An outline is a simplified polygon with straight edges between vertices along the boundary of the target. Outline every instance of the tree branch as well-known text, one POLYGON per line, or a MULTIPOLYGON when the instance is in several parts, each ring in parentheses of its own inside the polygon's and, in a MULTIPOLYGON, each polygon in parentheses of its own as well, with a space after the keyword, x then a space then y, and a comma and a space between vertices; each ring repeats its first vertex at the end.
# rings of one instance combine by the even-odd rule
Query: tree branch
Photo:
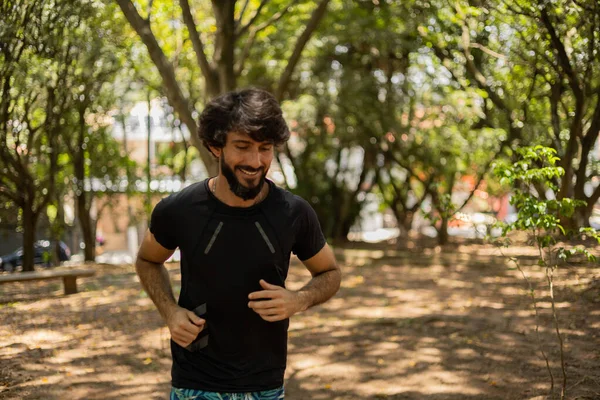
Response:
POLYGON ((284 155, 282 151, 276 151, 276 158, 281 171, 282 176, 283 176, 285 188, 289 190, 290 186, 289 181, 286 174, 284 170, 284 165, 282 161, 284 155))
POLYGON ((471 43, 470 46, 471 48, 475 48, 479 49, 485 53, 499 59, 503 59, 504 60, 508 58, 504 55, 496 52, 478 43, 471 43))
POLYGON ((581 143, 581 151, 580 162, 576 176, 577 177, 574 192, 576 198, 580 199, 585 197, 584 189, 585 183, 587 183, 586 175, 587 171, 587 166, 589 162, 589 154, 593 149, 594 145, 597 141, 600 131, 600 93, 597 97, 597 101, 589 129, 583 137, 581 143))
POLYGON ((208 61, 204 50, 204 46, 200 36, 197 30, 197 26, 192 15, 188 0, 179 0, 183 18, 185 24, 196 56, 196 59, 205 78, 205 81, 208 86, 214 85, 214 88, 207 88, 208 93, 215 93, 218 89, 217 75, 208 61))
MULTIPOLYGON (((539 74, 539 70, 536 66, 534 69, 533 77, 531 79, 531 84, 526 97, 527 99, 531 99, 533 95, 538 74, 539 74)), ((528 112, 529 102, 522 102, 523 118, 525 124, 528 120, 529 114, 528 112)))
POLYGON ((133 28, 138 34, 144 44, 147 48, 151 59, 157 68, 162 78, 164 88, 169 102, 178 114, 181 119, 186 125, 191 133, 191 137, 194 144, 198 149, 203 162, 210 174, 216 173, 216 163, 213 158, 204 147, 197 135, 194 134, 198 128, 191 112, 191 108, 181 89, 175 76, 175 72, 158 43, 151 29, 150 24, 141 17, 133 4, 130 0, 116 0, 123 13, 133 28))
POLYGON ((321 0, 317 8, 313 12, 303 32, 298 39, 292 54, 288 61, 287 65, 279 80, 278 85, 275 92, 275 96, 278 101, 281 101, 289 86, 295 68, 300 59, 301 53, 322 19, 326 13, 330 0, 321 0))
MULTIPOLYGON (((545 51, 535 53, 542 57, 546 62, 548 64, 553 68, 553 70, 559 74, 561 73, 560 67, 556 63, 551 57, 547 55, 545 51)), ((528 37, 525 36, 524 32, 519 31, 518 34, 521 41, 526 44, 525 48, 534 48, 534 44, 530 41, 528 37)), ((524 62, 523 66, 529 66, 531 63, 529 59, 520 51, 515 49, 513 50, 524 62)), ((545 76, 543 73, 545 79, 548 80, 545 76)))
MULTIPOLYGON (((464 92, 467 88, 460 79, 451 68, 450 68, 443 64, 445 60, 451 60, 451 55, 444 49, 440 47, 436 44, 432 44, 432 49, 434 53, 440 60, 443 66, 450 74, 455 82, 456 82, 464 92)), ((420 35, 424 38, 427 37, 424 35, 420 35)), ((409 119, 409 121, 411 120, 413 119, 409 119)))
POLYGON ((149 0, 147 8, 147 16, 146 20, 149 21, 151 20, 152 11, 153 7, 153 0, 149 0))
MULTIPOLYGON (((363 159, 363 168, 359 177, 359 180, 356 188, 353 192, 351 198, 355 199, 358 194, 362 191, 362 186, 371 170, 373 162, 372 160, 374 159, 373 154, 369 154, 365 148, 365 153, 363 159)), ((369 188, 364 191, 367 193, 371 191, 375 183, 375 178, 370 182, 369 188)))
MULTIPOLYGON (((506 112, 512 111, 511 109, 497 93, 491 89, 484 75, 479 70, 473 61, 473 59, 469 49, 470 47, 470 36, 469 29, 463 21, 462 30, 463 50, 466 62, 466 68, 475 79, 479 87, 487 92, 493 103, 506 112)), ((509 115, 509 119, 512 126, 512 117, 509 115)))
POLYGON ((214 45, 213 62, 218 76, 219 90, 214 93, 209 93, 210 97, 236 89, 236 76, 234 72, 235 54, 235 6, 236 0, 211 0, 212 7, 216 22, 216 31, 214 39, 214 45))
POLYGON ((502 4, 506 6, 508 10, 515 14, 524 16, 532 18, 534 18, 534 15, 530 12, 526 12, 520 4, 515 0, 514 3, 518 5, 519 9, 516 8, 512 6, 513 5, 507 2, 508 1, 502 0, 502 4))
POLYGON ((588 199, 588 204, 595 204, 600 198, 600 185, 598 185, 595 189, 591 196, 588 199))
POLYGON ((384 153, 390 158, 390 159, 410 173, 410 175, 417 179, 417 180, 423 184, 425 184, 425 182, 419 178, 419 176, 413 173, 411 167, 408 165, 402 162, 392 151, 389 150, 384 153))
POLYGON ((294 170, 294 173, 297 175, 299 173, 298 164, 297 160, 295 158, 292 154, 289 146, 289 142, 286 142, 283 146, 283 151, 286 156, 290 161, 294 170))
MULTIPOLYGON (((394 198, 394 202, 402 204, 403 209, 406 209, 407 201, 407 194, 403 193, 400 189, 395 183, 394 177, 392 176, 391 171, 388 174, 390 179, 389 183, 394 191, 395 195, 394 198)), ((410 178, 414 176, 411 170, 407 170, 407 176, 405 180, 405 184, 410 182, 410 178)))
POLYGON ((591 7, 589 7, 581 2, 582 1, 574 0, 570 0, 575 4, 587 12, 593 13, 595 10, 591 7))
POLYGON ((542 6, 540 12, 541 20, 550 35, 552 45, 557 52, 559 64, 569 79, 568 80, 571 88, 577 100, 582 99, 583 95, 581 84, 574 70, 563 43, 559 38, 545 6, 542 6))
POLYGON ((432 194, 433 184, 434 180, 434 176, 432 173, 427 180, 428 181, 424 182, 420 181, 423 186, 424 186, 424 190, 423 194, 419 200, 411 207, 410 211, 412 212, 416 212, 417 208, 424 202, 427 196, 432 194))
MULTIPOLYGON (((506 114, 511 130, 513 125, 512 110, 495 91, 491 89, 482 73, 477 68, 473 62, 469 49, 470 45, 470 38, 468 30, 465 24, 463 22, 463 32, 462 36, 463 42, 463 50, 466 60, 466 69, 474 78, 477 84, 477 86, 486 92, 493 103, 506 114)), ((436 43, 432 41, 432 49, 437 57, 443 62, 446 60, 453 60, 450 54, 436 43)), ((464 90, 466 88, 458 77, 450 68, 446 67, 446 68, 453 78, 464 90)), ((422 37, 426 38, 428 36, 419 30, 422 37)))
POLYGON ((551 94, 550 98, 551 110, 551 115, 552 125, 554 136, 553 140, 555 144, 556 149, 561 155, 562 151, 562 144, 560 136, 561 127, 560 126, 560 119, 558 111, 558 107, 562 94, 561 85, 560 81, 556 83, 551 85, 551 94))
POLYGON ((593 73, 593 68, 596 64, 595 59, 595 53, 598 51, 596 43, 596 34, 595 34, 598 30, 596 23, 596 18, 592 18, 592 21, 588 38, 589 39, 588 46, 588 62, 585 69, 584 74, 584 81, 586 84, 587 89, 591 86, 593 73))
POLYGON ((244 15, 247 8, 250 0, 245 0, 245 2, 240 13, 240 15, 237 21, 236 22, 236 26, 238 26, 240 25, 242 20, 243 20, 244 15))
POLYGON ((261 24, 251 29, 241 54, 236 65, 235 70, 236 75, 240 75, 244 69, 244 64, 250 53, 250 51, 254 44, 257 34, 261 31, 272 25, 282 18, 290 9, 294 5, 300 0, 292 0, 288 5, 281 10, 275 14, 268 20, 261 24))
POLYGON ((9 188, 3 184, 0 184, 0 198, 4 197, 14 202, 18 205, 22 205, 22 199, 15 193, 9 190, 9 188))
MULTIPOLYGON (((268 0, 261 0, 261 2, 247 24, 238 27, 235 32, 235 37, 236 39, 243 35, 256 21, 260 16, 260 14, 265 5, 270 1, 268 0)), ((238 21, 240 25, 242 20, 243 15, 241 15, 239 20, 238 21)))
POLYGON ((482 182, 486 173, 488 172, 492 164, 497 158, 498 157, 494 157, 486 164, 481 172, 473 189, 465 200, 462 205, 455 210, 455 213, 460 212, 468 203, 472 198, 482 182))

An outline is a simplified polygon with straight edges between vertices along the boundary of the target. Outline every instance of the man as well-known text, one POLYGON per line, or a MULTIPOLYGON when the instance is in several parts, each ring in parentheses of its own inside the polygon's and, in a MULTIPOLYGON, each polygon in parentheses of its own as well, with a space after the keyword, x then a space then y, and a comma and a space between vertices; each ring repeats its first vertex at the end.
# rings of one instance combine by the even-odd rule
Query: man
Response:
POLYGON ((341 274, 331 250, 325 240, 315 213, 306 201, 278 187, 266 177, 277 146, 287 142, 289 131, 277 101, 267 92, 255 88, 224 94, 210 102, 200 117, 199 135, 204 144, 219 161, 219 172, 217 176, 192 185, 162 200, 153 211, 149 230, 139 250, 135 267, 142 283, 170 329, 173 361, 171 399, 284 399, 283 380, 286 364, 288 317, 330 299, 339 289, 341 274), (299 291, 286 290, 285 284, 291 253, 296 254, 313 276, 299 291), (164 263, 176 248, 180 248, 182 282, 180 296, 176 303, 164 263))

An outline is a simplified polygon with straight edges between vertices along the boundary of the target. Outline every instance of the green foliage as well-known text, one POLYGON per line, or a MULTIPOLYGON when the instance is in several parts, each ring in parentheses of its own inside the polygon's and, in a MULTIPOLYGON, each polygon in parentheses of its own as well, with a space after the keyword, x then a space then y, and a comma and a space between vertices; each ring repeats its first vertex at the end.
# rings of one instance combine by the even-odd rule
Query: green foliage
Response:
POLYGON ((138 164, 129 158, 129 156, 122 151, 122 144, 118 142, 113 138, 109 127, 98 127, 95 129, 90 129, 86 148, 94 150, 87 153, 86 160, 85 176, 89 179, 98 182, 102 185, 101 190, 104 194, 127 193, 133 189, 121 184, 125 179, 125 173, 126 169, 135 170, 138 164))
MULTIPOLYGON (((47 206, 57 199, 57 182, 65 165, 62 155, 66 151, 61 142, 61 133, 68 124, 65 115, 71 104, 72 95, 69 90, 68 77, 76 68, 76 55, 81 44, 72 31, 76 31, 86 14, 77 8, 78 2, 65 2, 58 5, 51 1, 19 2, 9 0, 0 3, 0 13, 3 17, 3 22, 0 26, 0 144, 0 197, 10 200, 19 210, 19 228, 23 233, 24 248, 23 267, 25 271, 33 269, 33 245, 37 223, 41 214, 45 214, 47 206)), ((98 3, 88 2, 83 6, 94 10, 98 3)))
POLYGON ((456 205, 452 200, 450 193, 445 193, 439 196, 436 207, 428 210, 422 209, 424 217, 428 219, 434 225, 441 221, 442 219, 447 220, 455 214, 457 209, 456 205))
MULTIPOLYGON (((565 398, 567 387, 567 377, 564 353, 563 339, 561 335, 553 291, 553 274, 560 262, 565 262, 577 254, 582 254, 592 263, 596 258, 583 246, 577 246, 569 249, 557 245, 557 234, 567 235, 573 233, 564 228, 561 221, 572 216, 578 207, 585 206, 585 201, 563 198, 558 200, 542 198, 531 188, 547 186, 554 189, 554 180, 563 176, 565 172, 562 168, 557 166, 560 160, 555 149, 539 146, 517 149, 519 157, 515 164, 499 163, 494 170, 504 184, 511 184, 513 191, 511 202, 517 209, 517 217, 515 222, 502 225, 505 246, 511 243, 505 236, 512 231, 525 231, 532 235, 539 250, 538 266, 544 267, 551 301, 554 326, 559 343, 562 378, 561 400, 565 398)), ((528 284, 536 316, 536 333, 539 329, 538 310, 534 288, 519 261, 513 260, 528 284)), ((543 348, 538 335, 538 343, 549 373, 551 384, 550 395, 554 398, 554 378, 548 357, 543 348)), ((593 237, 600 244, 600 236, 593 228, 583 228, 576 232, 581 237, 593 237)))
POLYGON ((530 1, 496 0, 479 4, 462 0, 457 2, 431 1, 434 17, 419 26, 418 30, 428 49, 425 53, 438 59, 450 80, 445 90, 449 93, 457 91, 474 94, 483 112, 481 123, 504 132, 500 138, 504 147, 512 145, 528 146, 542 144, 555 149, 567 176, 560 180, 548 180, 556 197, 569 196, 586 202, 586 207, 580 207, 567 223, 570 229, 587 225, 593 206, 600 197, 600 190, 595 182, 598 171, 593 151, 600 124, 600 93, 596 90, 600 84, 600 52, 597 45, 600 39, 598 24, 600 13, 596 0, 539 2, 530 1), (591 193, 583 188, 592 186, 595 190, 591 193))
POLYGON ((286 160, 292 164, 294 176, 287 178, 290 188, 310 202, 316 211, 325 234, 331 238, 343 240, 360 211, 361 203, 358 195, 362 190, 361 186, 367 178, 365 168, 369 168, 369 163, 364 164, 360 161, 368 158, 363 147, 357 143, 357 135, 347 134, 345 130, 337 125, 338 118, 323 114, 323 104, 318 97, 305 95, 295 102, 284 102, 283 107, 287 117, 292 123, 294 135, 291 145, 279 155, 280 161, 286 160))
POLYGON ((185 181, 187 177, 188 168, 193 161, 198 158, 198 152, 196 148, 188 146, 182 142, 183 143, 179 143, 172 142, 170 143, 159 144, 157 152, 156 161, 158 165, 168 167, 170 176, 175 175, 180 177, 181 181, 185 181))
POLYGON ((537 182, 551 188, 555 188, 554 180, 564 175, 564 169, 556 165, 560 160, 556 155, 556 150, 541 146, 536 146, 516 149, 520 157, 514 164, 498 163, 495 168, 495 173, 500 179, 501 183, 509 185, 514 188, 510 203, 517 209, 517 217, 515 222, 508 224, 502 224, 503 234, 505 235, 512 230, 533 231, 541 248, 546 248, 556 243, 553 234, 560 233, 564 236, 568 233, 561 224, 561 218, 568 218, 572 216, 578 207, 584 206, 585 202, 569 198, 555 199, 540 199, 538 193, 533 188, 537 182))
MULTIPOLYGON (((2 2, 0 12, 8 23, 0 25, 0 141, 6 145, 0 147, 0 196, 14 202, 20 209, 26 259, 32 254, 33 238, 39 216, 44 214, 50 222, 52 235, 58 237, 64 231, 63 199, 70 194, 77 196, 93 192, 92 180, 96 179, 115 182, 122 173, 121 167, 129 162, 122 156, 118 145, 106 130, 108 112, 115 100, 114 88, 109 86, 124 66, 127 55, 124 25, 117 17, 115 5, 96 0, 57 3, 43 0, 38 2, 2 2)), ((81 220, 89 216, 85 210, 78 209, 77 215, 81 220)), ((86 206, 91 207, 93 196, 88 197, 86 206)))
POLYGON ((21 208, 26 207, 36 212, 42 209, 49 200, 54 189, 54 178, 58 167, 57 160, 60 153, 58 133, 63 123, 61 118, 67 95, 64 85, 65 77, 71 67, 70 42, 64 43, 60 41, 65 32, 77 25, 78 17, 64 8, 51 9, 54 5, 46 1, 35 2, 28 6, 11 1, 2 3, 0 12, 6 20, 0 27, 0 140, 3 144, 0 148, 0 196, 11 199, 21 208))
POLYGON ((343 238, 358 215, 377 178, 377 171, 381 169, 383 146, 400 110, 395 107, 401 100, 406 50, 413 47, 401 15, 409 6, 398 8, 383 3, 376 5, 363 2, 335 1, 330 4, 330 11, 322 25, 321 34, 306 48, 304 62, 300 65, 299 79, 293 84, 291 92, 297 95, 293 102, 286 103, 286 114, 291 121, 300 147, 294 144, 286 154, 292 160, 297 186, 294 190, 311 200, 323 224, 332 235, 343 238))
POLYGON ((517 180, 521 181, 528 185, 538 182, 543 183, 547 181, 551 188, 556 188, 552 183, 554 178, 558 178, 564 175, 564 169, 555 165, 560 160, 555 149, 538 145, 538 146, 519 148, 516 151, 520 158, 512 165, 506 165, 498 164, 495 170, 496 174, 500 179, 501 183, 513 186, 517 180))

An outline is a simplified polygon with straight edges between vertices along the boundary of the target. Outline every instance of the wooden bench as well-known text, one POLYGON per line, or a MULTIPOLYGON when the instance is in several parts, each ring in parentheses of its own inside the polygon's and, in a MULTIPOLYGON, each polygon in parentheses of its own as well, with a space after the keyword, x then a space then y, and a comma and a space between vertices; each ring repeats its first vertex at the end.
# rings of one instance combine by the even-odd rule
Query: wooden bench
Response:
POLYGON ((15 273, 4 275, 0 275, 0 284, 14 282, 32 281, 39 280, 43 280, 63 278, 64 290, 65 295, 77 293, 77 285, 76 281, 77 277, 87 277, 95 275, 95 271, 90 269, 66 269, 64 270, 53 270, 39 271, 15 273))

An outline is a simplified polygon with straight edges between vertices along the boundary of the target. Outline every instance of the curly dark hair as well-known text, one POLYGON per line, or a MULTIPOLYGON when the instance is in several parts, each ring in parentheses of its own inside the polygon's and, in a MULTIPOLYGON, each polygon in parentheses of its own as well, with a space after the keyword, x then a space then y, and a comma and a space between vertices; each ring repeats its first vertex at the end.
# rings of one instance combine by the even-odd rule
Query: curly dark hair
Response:
POLYGON ((208 103, 199 118, 199 124, 198 135, 205 147, 210 150, 209 146, 220 148, 225 146, 228 132, 235 132, 247 134, 254 140, 258 142, 268 142, 278 146, 284 143, 289 139, 290 133, 279 104, 272 94, 264 90, 255 88, 250 88, 241 90, 229 92, 215 98, 208 103))

